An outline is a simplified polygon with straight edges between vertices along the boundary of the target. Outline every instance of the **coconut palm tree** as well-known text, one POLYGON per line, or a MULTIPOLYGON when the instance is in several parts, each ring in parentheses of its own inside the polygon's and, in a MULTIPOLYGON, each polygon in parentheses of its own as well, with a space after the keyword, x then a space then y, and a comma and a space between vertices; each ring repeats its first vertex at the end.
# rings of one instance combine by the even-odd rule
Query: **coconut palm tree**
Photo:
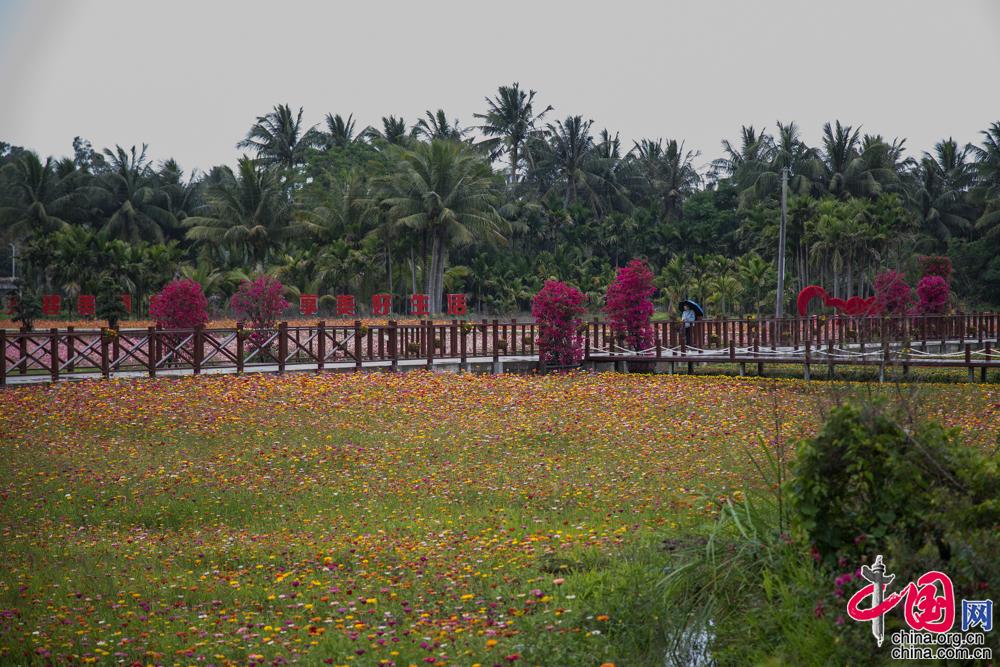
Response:
POLYGON ((122 146, 116 146, 115 151, 105 149, 107 168, 98 178, 97 183, 100 189, 100 202, 106 213, 106 220, 101 230, 106 236, 132 242, 140 241, 163 242, 164 232, 177 226, 177 219, 170 209, 170 202, 164 192, 159 189, 154 179, 155 174, 146 155, 148 146, 144 143, 140 152, 133 145, 127 152, 122 146))
POLYGON ((479 144, 489 150, 491 160, 495 160, 505 154, 509 161, 508 183, 518 183, 518 171, 522 161, 527 160, 530 164, 532 157, 528 149, 530 139, 542 135, 538 127, 547 112, 553 109, 550 105, 536 114, 534 106, 534 98, 537 92, 533 90, 525 91, 520 89, 519 83, 515 82, 510 86, 500 86, 497 95, 493 98, 486 97, 488 109, 486 113, 473 115, 484 122, 477 129, 488 138, 479 144))
POLYGON ((60 179, 52 158, 48 158, 43 165, 35 153, 25 150, 16 159, 4 166, 3 173, 10 185, 10 195, 2 200, 3 204, 0 208, 0 239, 4 242, 28 240, 37 235, 49 233, 68 226, 73 219, 83 217, 85 198, 80 190, 67 188, 66 179, 60 179))
POLYGON ((425 291, 430 297, 431 312, 440 312, 444 273, 447 267, 450 248, 480 241, 504 242, 505 222, 497 212, 498 199, 495 181, 490 167, 474 149, 463 143, 437 139, 427 143, 416 143, 412 150, 399 151, 393 172, 380 183, 384 194, 383 201, 390 217, 399 226, 417 231, 423 239, 425 291))
POLYGON ((860 135, 861 127, 843 126, 838 119, 833 127, 828 121, 823 128, 823 155, 827 190, 832 194, 842 198, 878 195, 883 189, 861 154, 862 145, 860 135))
POLYGON ((258 118, 243 140, 237 143, 237 148, 249 148, 263 166, 282 168, 291 172, 299 165, 304 163, 307 150, 321 142, 321 135, 312 127, 303 129, 302 122, 303 108, 299 109, 297 115, 293 113, 288 104, 274 106, 272 111, 258 118))
POLYGON ((592 121, 584 121, 581 116, 569 116, 563 121, 547 124, 548 141, 539 144, 536 168, 538 172, 547 176, 539 182, 548 182, 546 194, 560 193, 564 208, 579 202, 585 203, 600 215, 612 204, 621 197, 621 190, 616 182, 615 165, 617 161, 614 157, 604 157, 610 153, 608 149, 598 149, 590 132, 592 121))
POLYGON ((643 139, 635 143, 626 160, 626 174, 623 178, 630 190, 643 195, 649 204, 658 208, 665 222, 683 218, 683 201, 694 192, 701 179, 692 162, 699 153, 692 151, 684 151, 684 144, 675 140, 658 140, 643 139))
POLYGON ((992 237, 1000 228, 1000 121, 992 123, 987 130, 982 131, 984 138, 982 145, 971 147, 972 154, 975 158, 976 185, 974 191, 975 198, 984 204, 984 211, 976 224, 977 228, 985 231, 992 237))
POLYGON ((801 140, 798 126, 795 122, 784 123, 777 121, 778 132, 775 139, 765 134, 761 140, 764 145, 751 154, 739 164, 737 179, 739 186, 743 188, 740 193, 740 207, 745 208, 780 192, 782 172, 786 167, 789 171, 789 194, 806 195, 813 191, 816 183, 823 178, 824 168, 817 150, 809 147, 801 140))
POLYGON ((346 148, 354 143, 363 141, 372 128, 366 128, 357 133, 356 124, 351 113, 345 120, 339 113, 335 115, 328 113, 325 118, 326 130, 319 133, 321 143, 326 149, 339 148, 346 148))
POLYGON ((774 146, 772 137, 765 133, 763 129, 758 132, 753 125, 741 126, 741 136, 739 148, 734 147, 726 138, 721 142, 725 156, 715 160, 711 164, 710 175, 714 180, 721 176, 735 178, 741 187, 747 187, 746 180, 754 181, 755 174, 768 164, 772 156, 774 146))
POLYGON ((383 130, 373 128, 369 128, 368 135, 371 139, 384 144, 396 146, 401 146, 406 144, 409 138, 406 121, 401 117, 390 115, 381 118, 383 130))
POLYGON ((952 138, 936 143, 933 154, 925 153, 914 173, 914 181, 908 194, 909 206, 918 219, 921 229, 935 238, 945 240, 956 234, 964 234, 970 231, 975 213, 967 197, 974 178, 973 164, 968 161, 970 147, 960 147, 952 138))
POLYGON ((430 141, 434 139, 443 139, 457 141, 463 140, 468 131, 462 128, 457 118, 449 122, 443 109, 438 109, 437 112, 426 111, 424 118, 419 119, 413 128, 411 134, 416 137, 430 141))
POLYGON ((201 214, 187 218, 184 224, 188 227, 187 238, 198 243, 226 246, 248 263, 256 265, 256 271, 261 271, 268 257, 289 233, 291 206, 274 173, 257 166, 254 161, 245 156, 239 162, 237 175, 225 166, 220 182, 209 187, 206 193, 206 204, 201 214))
POLYGON ((293 229, 310 235, 324 243, 340 239, 355 245, 372 230, 377 222, 378 210, 372 198, 363 175, 359 170, 352 170, 340 178, 327 173, 329 187, 310 191, 305 197, 305 209, 298 211, 293 224, 293 229))

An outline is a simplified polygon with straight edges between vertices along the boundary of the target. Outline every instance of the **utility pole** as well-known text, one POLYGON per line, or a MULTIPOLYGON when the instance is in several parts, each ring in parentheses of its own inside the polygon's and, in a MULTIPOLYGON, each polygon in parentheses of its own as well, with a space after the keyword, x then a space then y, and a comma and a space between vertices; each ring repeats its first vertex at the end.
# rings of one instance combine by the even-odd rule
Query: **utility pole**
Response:
POLYGON ((788 177, 789 171, 788 167, 782 167, 781 213, 779 237, 777 287, 776 296, 775 315, 779 320, 783 315, 783 306, 785 267, 785 254, 786 238, 787 216, 787 193, 788 177))

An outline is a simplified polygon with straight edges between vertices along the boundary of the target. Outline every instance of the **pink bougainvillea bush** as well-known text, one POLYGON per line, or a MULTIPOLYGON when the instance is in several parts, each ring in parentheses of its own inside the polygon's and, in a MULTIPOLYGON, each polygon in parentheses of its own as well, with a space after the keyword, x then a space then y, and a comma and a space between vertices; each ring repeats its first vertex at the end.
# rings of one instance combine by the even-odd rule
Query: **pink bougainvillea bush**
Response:
POLYGON ((942 314, 947 311, 950 297, 950 291, 948 283, 943 277, 936 275, 927 275, 920 280, 916 288, 917 295, 919 300, 917 304, 917 313, 921 315, 929 315, 942 314))
POLYGON ((901 273, 894 271, 885 271, 877 276, 874 284, 876 300, 873 312, 881 314, 894 315, 902 315, 910 311, 914 299, 912 290, 901 273))
POLYGON ((190 329, 205 325, 209 318, 207 309, 208 303, 200 284, 189 279, 171 281, 157 294, 151 298, 149 310, 151 318, 163 329, 190 329))
POLYGON ((654 310, 652 299, 656 289, 653 283, 654 275, 644 260, 633 259, 628 265, 619 269, 615 278, 607 289, 605 311, 608 316, 610 326, 617 338, 621 338, 626 346, 633 350, 642 350, 652 346, 653 336, 651 320, 654 310))
POLYGON ((577 365, 583 358, 582 316, 586 311, 584 304, 587 298, 579 289, 556 280, 548 280, 532 300, 532 313, 538 325, 538 343, 540 356, 543 362, 556 365, 577 365))
POLYGON ((235 317, 242 322, 248 322, 253 330, 249 338, 252 342, 260 346, 268 336, 268 332, 274 328, 280 315, 289 307, 289 303, 283 296, 284 287, 280 281, 272 277, 262 275, 252 281, 243 281, 231 298, 230 305, 235 317))
POLYGON ((946 282, 950 282, 951 277, 953 270, 953 266, 949 257, 934 255, 930 256, 923 255, 918 257, 918 262, 922 277, 931 276, 941 276, 946 282))

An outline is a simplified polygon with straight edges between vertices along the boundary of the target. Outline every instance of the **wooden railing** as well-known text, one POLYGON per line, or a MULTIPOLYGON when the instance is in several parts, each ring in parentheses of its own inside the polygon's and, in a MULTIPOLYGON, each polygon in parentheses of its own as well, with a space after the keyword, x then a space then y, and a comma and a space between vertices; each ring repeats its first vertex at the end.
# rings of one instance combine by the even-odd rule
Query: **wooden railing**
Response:
MULTIPOLYGON (((18 376, 45 376, 54 381, 71 376, 140 373, 153 377, 165 371, 198 373, 225 371, 311 369, 380 366, 396 369, 400 364, 433 366, 436 361, 499 360, 503 357, 538 359, 537 326, 534 322, 495 319, 434 322, 367 324, 361 322, 291 326, 283 322, 270 330, 225 328, 85 330, 72 328, 14 332, 0 330, 0 385, 18 376)), ((653 338, 646 350, 629 349, 604 320, 592 319, 581 330, 587 362, 614 359, 649 360, 668 359, 769 363, 811 363, 810 352, 825 363, 848 363, 852 354, 866 360, 882 351, 881 364, 905 354, 928 359, 929 348, 952 366, 984 367, 1000 363, 993 352, 1000 326, 1000 315, 993 312, 956 315, 870 318, 816 317, 756 320, 752 318, 698 320, 687 334, 681 322, 653 322, 653 338)))

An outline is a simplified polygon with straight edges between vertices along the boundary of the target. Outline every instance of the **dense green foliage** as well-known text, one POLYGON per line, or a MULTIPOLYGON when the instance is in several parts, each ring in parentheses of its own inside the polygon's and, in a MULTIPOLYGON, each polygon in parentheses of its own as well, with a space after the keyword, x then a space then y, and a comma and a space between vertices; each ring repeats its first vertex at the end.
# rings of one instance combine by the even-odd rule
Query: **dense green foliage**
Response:
POLYGON ((890 140, 835 121, 824 126, 821 146, 806 146, 795 123, 778 123, 774 133, 744 126, 739 142, 723 141, 724 156, 699 173, 696 154, 677 139, 641 139, 628 148, 611 130, 598 130, 580 114, 556 118, 552 107, 540 107, 534 91, 503 85, 468 128, 438 109, 412 125, 389 115, 376 127, 359 128, 352 115, 328 114, 322 127, 304 127, 301 112, 282 104, 257 119, 238 146, 250 152, 237 164, 186 176, 173 159, 154 165, 143 148, 95 150, 79 136, 73 143, 73 157, 43 159, 24 149, 0 142, 0 241, 16 243, 33 287, 70 295, 95 291, 101 269, 138 296, 148 295, 179 274, 196 280, 219 306, 244 276, 267 271, 295 290, 323 294, 354 293, 363 305, 374 292, 428 292, 437 311, 444 292, 467 292, 476 311, 523 312, 546 279, 553 277, 578 285, 596 311, 616 268, 637 256, 647 259, 657 276, 661 304, 671 307, 687 296, 710 305, 714 314, 759 312, 773 304, 782 169, 789 168, 788 293, 815 282, 837 297, 872 294, 875 275, 886 269, 903 271, 915 283, 917 254, 949 255, 955 264, 954 290, 964 307, 1000 304, 1000 121, 983 131, 979 144, 963 146, 949 138, 919 156, 907 156, 902 138, 890 140))
MULTIPOLYGON (((784 459, 768 457, 772 465, 758 467, 772 491, 749 491, 745 503, 728 503, 706 545, 683 548, 663 583, 683 622, 673 644, 674 664, 684 664, 684 638, 708 630, 708 650, 719 665, 768 664, 809 665, 832 664, 885 665, 887 647, 878 648, 867 625, 846 618, 847 600, 865 584, 858 568, 880 554, 897 577, 893 592, 927 571, 938 570, 951 576, 957 599, 977 599, 1000 584, 1000 569, 995 555, 1000 544, 996 528, 1000 519, 1000 461, 997 449, 969 447, 958 431, 915 418, 902 402, 892 406, 878 401, 834 407, 818 435, 801 443, 794 459, 787 460, 791 495, 791 531, 783 530, 784 459)), ((903 628, 903 615, 897 611, 886 615, 886 635, 903 628)), ((997 651, 996 634, 986 640, 997 651)))

